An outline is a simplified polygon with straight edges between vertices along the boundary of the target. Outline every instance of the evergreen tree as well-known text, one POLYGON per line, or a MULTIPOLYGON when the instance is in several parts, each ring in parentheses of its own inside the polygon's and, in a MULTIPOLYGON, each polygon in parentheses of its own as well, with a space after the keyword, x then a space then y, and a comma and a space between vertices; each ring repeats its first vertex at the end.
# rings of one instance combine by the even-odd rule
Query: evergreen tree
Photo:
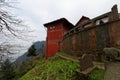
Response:
POLYGON ((36 56, 35 52, 36 50, 33 44, 28 50, 28 52, 27 56, 36 56))

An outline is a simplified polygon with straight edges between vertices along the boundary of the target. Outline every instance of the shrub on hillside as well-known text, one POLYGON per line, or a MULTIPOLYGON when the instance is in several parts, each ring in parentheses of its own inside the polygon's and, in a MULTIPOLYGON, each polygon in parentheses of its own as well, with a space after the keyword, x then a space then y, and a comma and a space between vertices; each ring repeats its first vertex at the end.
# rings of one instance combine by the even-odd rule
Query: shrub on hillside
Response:
POLYGON ((7 59, 3 62, 2 61, 1 68, 1 72, 2 74, 1 79, 4 80, 12 80, 15 76, 15 70, 14 72, 15 66, 9 61, 11 60, 7 59))
POLYGON ((36 50, 33 44, 28 50, 28 52, 27 56, 36 56, 35 52, 36 50))
POLYGON ((15 69, 16 77, 15 75, 15 80, 16 80, 22 76, 35 66, 37 62, 43 59, 45 57, 42 55, 38 55, 32 58, 34 59, 31 60, 27 60, 22 63, 19 67, 15 69))

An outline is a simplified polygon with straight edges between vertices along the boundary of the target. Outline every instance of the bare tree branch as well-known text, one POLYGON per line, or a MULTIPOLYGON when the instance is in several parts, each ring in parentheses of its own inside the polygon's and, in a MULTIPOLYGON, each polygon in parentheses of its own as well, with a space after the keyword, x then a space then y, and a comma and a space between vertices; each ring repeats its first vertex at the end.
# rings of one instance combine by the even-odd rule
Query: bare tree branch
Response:
MULTIPOLYGON (((8 7, 12 7, 13 9, 13 6, 9 5, 14 2, 10 2, 13 0, 0 0, 0 34, 4 34, 6 36, 11 36, 8 34, 10 34, 18 38, 21 38, 17 36, 19 35, 19 33, 17 29, 16 31, 17 27, 21 26, 20 27, 24 26, 23 23, 24 22, 20 19, 12 15, 10 12, 6 11, 6 9, 4 8, 8 7)), ((10 51, 10 49, 11 47, 15 47, 15 45, 13 46, 12 45, 8 43, 6 44, 4 41, 2 44, 0 40, 0 54, 3 53, 8 53, 9 54, 14 53, 10 51)))
MULTIPOLYGON (((16 18, 10 14, 10 11, 8 14, 8 12, 4 10, 0 7, 0 32, 4 30, 2 29, 7 29, 12 35, 17 36, 15 33, 16 31, 15 32, 15 27, 19 26, 23 26, 22 22, 24 21, 21 20, 16 18)), ((7 6, 10 7, 8 6, 10 2, 6 2, 6 0, 0 0, 0 6, 3 6, 4 3, 4 6, 7 6)))

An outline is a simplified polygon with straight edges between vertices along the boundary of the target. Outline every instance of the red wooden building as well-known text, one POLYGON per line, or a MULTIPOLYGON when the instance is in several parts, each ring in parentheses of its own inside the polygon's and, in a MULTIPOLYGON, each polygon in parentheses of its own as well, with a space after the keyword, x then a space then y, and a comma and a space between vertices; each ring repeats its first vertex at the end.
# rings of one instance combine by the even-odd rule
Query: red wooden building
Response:
POLYGON ((60 43, 63 38, 63 35, 72 28, 74 27, 69 21, 64 18, 63 18, 56 20, 45 24, 43 25, 47 28, 47 32, 46 45, 46 58, 50 57, 55 55, 58 50, 59 52, 62 48, 61 43, 60 43))
POLYGON ((78 26, 88 21, 89 20, 90 20, 88 17, 84 16, 82 16, 78 22, 77 22, 75 26, 77 27, 78 26))

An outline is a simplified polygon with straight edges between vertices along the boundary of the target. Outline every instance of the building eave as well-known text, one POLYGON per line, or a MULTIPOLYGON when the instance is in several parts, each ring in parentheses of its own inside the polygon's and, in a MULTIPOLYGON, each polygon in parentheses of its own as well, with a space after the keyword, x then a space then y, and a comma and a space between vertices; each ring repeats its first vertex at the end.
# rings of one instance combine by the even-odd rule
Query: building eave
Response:
POLYGON ((72 26, 75 26, 73 24, 69 22, 66 18, 61 18, 59 19, 58 19, 48 23, 45 23, 44 26, 47 27, 50 25, 53 25, 58 23, 63 22, 64 25, 66 23, 72 26))

